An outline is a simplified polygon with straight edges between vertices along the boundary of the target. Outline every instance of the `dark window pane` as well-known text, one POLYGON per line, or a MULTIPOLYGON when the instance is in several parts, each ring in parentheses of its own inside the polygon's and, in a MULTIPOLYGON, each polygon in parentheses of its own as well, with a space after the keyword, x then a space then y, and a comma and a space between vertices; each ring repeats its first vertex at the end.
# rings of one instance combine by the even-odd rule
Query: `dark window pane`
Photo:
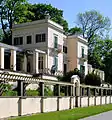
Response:
POLYGON ((58 37, 56 36, 54 36, 54 48, 57 48, 58 46, 58 37))
POLYGON ((63 52, 66 53, 67 53, 67 47, 63 46, 63 52))
POLYGON ((16 38, 18 37, 14 38, 14 45, 18 45, 18 38, 16 38))
POLYGON ((82 58, 84 58, 84 48, 82 48, 82 58))
POLYGON ((41 34, 37 34, 36 37, 36 43, 41 42, 41 34))
POLYGON ((46 40, 46 35, 44 34, 42 34, 42 42, 45 42, 46 40))
POLYGON ((20 39, 19 45, 22 45, 23 43, 23 37, 18 38, 20 39))
POLYGON ((31 42, 32 39, 32 36, 27 36, 27 44, 31 44, 32 40, 31 42))

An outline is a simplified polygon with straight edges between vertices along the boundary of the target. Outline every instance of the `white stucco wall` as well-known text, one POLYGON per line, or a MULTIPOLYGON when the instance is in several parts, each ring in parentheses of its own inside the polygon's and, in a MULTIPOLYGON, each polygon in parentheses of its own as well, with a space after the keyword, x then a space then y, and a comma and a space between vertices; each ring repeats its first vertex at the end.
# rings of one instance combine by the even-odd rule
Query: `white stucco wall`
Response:
POLYGON ((81 100, 81 107, 87 107, 88 105, 88 97, 82 97, 81 100))
MULTIPOLYGON (((50 26, 48 29, 48 48, 54 48, 54 35, 57 35, 58 39, 58 44, 62 46, 61 50, 62 49, 63 51, 63 33, 51 28, 50 26)), ((58 55, 58 69, 59 71, 63 71, 63 55, 64 54, 60 53, 58 55)), ((51 68, 54 62, 54 57, 53 56, 49 56, 50 52, 50 50, 48 50, 48 62, 49 60, 48 64, 48 68, 51 68)))
POLYGON ((22 115, 32 114, 33 113, 37 113, 41 112, 41 98, 32 98, 34 97, 30 98, 22 99, 22 115))
MULTIPOLYGON (((47 32, 48 34, 47 23, 44 23, 42 24, 33 25, 29 26, 25 26, 18 28, 14 29, 12 33, 12 40, 14 40, 14 37, 23 37, 23 45, 17 45, 20 47, 25 49, 26 48, 37 48, 41 50, 45 50, 47 47, 47 39, 46 42, 37 43, 35 42, 35 38, 36 34, 40 34, 45 33, 46 35, 46 40, 48 35, 47 32), (26 37, 29 35, 33 36, 32 37, 32 44, 27 44, 26 41, 26 37)), ((15 41, 11 42, 14 43, 14 42, 15 41)))
POLYGON ((0 118, 5 118, 11 116, 18 116, 18 104, 19 98, 0 98, 0 118))
POLYGON ((70 105, 69 107, 70 103, 70 97, 61 97, 63 98, 59 98, 59 110, 64 110, 69 109, 70 105))
POLYGON ((94 96, 92 97, 90 97, 89 100, 89 104, 90 106, 94 106, 94 102, 95 98, 94 96))
POLYGON ((54 97, 50 98, 44 98, 44 104, 43 102, 44 106, 43 110, 44 112, 57 111, 57 97, 54 97))

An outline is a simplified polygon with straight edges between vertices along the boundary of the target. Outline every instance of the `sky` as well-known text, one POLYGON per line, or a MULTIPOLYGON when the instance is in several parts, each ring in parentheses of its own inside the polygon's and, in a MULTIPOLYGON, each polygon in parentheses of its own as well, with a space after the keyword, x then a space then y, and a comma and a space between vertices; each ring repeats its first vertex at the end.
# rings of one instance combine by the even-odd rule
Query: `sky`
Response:
POLYGON ((81 12, 82 13, 86 11, 93 10, 95 9, 96 10, 100 12, 103 16, 111 18, 110 19, 112 23, 112 0, 29 0, 29 3, 45 3, 50 4, 55 7, 59 9, 63 10, 65 21, 66 19, 69 25, 69 28, 74 27, 76 25, 77 19, 77 14, 81 12))

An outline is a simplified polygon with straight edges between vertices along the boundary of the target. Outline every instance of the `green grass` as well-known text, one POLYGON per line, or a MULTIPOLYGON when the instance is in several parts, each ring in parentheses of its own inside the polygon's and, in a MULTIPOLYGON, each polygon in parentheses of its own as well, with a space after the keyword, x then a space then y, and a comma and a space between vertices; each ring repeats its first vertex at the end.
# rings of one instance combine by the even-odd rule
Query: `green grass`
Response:
POLYGON ((20 117, 12 120, 78 120, 78 119, 86 117, 100 113, 112 110, 112 104, 108 104, 110 105, 95 106, 82 108, 76 108, 71 110, 61 111, 47 113, 43 113, 35 115, 24 117, 20 117))

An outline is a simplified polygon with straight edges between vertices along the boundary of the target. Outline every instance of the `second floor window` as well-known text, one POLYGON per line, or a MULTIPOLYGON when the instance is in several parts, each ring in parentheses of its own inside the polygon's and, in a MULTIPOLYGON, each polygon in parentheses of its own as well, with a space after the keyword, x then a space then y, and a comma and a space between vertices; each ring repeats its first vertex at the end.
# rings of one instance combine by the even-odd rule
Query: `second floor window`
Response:
POLYGON ((54 38, 54 48, 58 48, 58 36, 55 35, 54 38))
POLYGON ((84 48, 82 46, 82 51, 81 49, 82 54, 82 58, 84 58, 84 48))
POLYGON ((44 34, 36 34, 36 43, 41 42, 45 42, 46 40, 46 35, 44 34))
POLYGON ((23 43, 23 37, 15 37, 14 40, 14 45, 22 45, 23 43))
POLYGON ((27 36, 27 44, 31 44, 32 40, 32 36, 27 36))
POLYGON ((66 53, 67 53, 67 47, 65 46, 63 46, 63 52, 66 53))

